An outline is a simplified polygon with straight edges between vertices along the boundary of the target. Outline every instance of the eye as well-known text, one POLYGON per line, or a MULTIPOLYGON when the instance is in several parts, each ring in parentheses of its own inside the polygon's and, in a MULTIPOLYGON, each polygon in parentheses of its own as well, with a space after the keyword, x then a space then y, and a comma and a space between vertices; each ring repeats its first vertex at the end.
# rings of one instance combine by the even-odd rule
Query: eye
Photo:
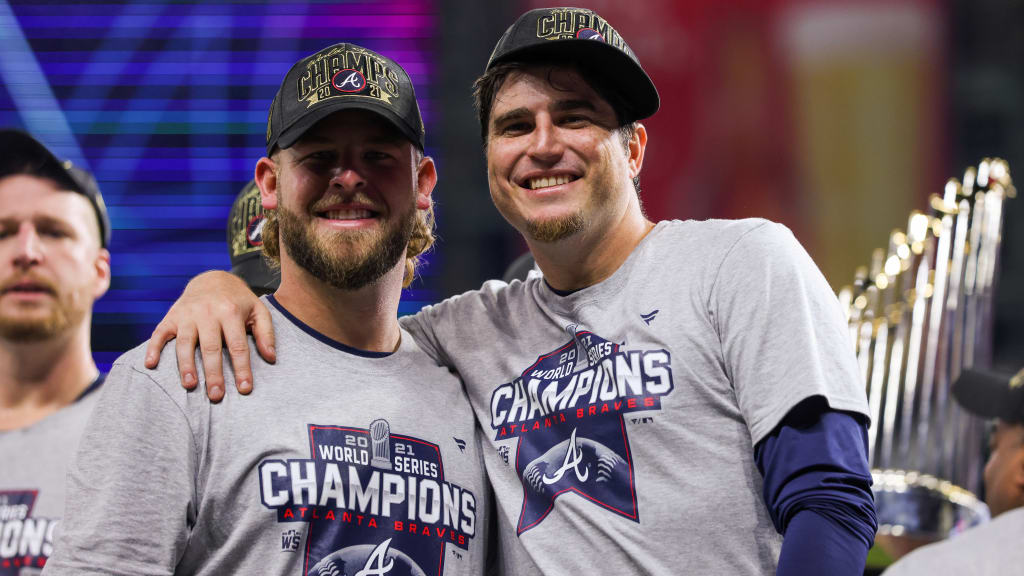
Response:
POLYGON ((308 154, 302 158, 302 162, 307 162, 319 164, 331 163, 336 157, 335 151, 329 150, 318 150, 308 154))
POLYGON ((532 129, 532 125, 525 121, 518 121, 505 124, 499 127, 498 133, 504 135, 518 135, 527 133, 532 129))
POLYGON ((70 235, 67 231, 57 227, 41 227, 37 230, 39 235, 45 237, 57 239, 66 238, 70 236, 70 235))
POLYGON ((392 158, 392 155, 382 150, 376 149, 371 149, 364 152, 364 157, 367 161, 374 162, 379 162, 387 160, 392 158))

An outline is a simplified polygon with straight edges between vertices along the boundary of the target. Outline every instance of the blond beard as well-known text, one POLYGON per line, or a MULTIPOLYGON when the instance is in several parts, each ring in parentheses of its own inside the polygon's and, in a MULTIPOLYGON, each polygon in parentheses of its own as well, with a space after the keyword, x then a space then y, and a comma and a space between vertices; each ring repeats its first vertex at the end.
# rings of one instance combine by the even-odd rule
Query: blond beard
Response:
POLYGON ((30 343, 49 340, 64 333, 71 327, 82 321, 86 314, 86 310, 77 308, 69 302, 57 300, 49 313, 42 317, 33 317, 27 318, 0 314, 0 338, 14 342, 30 343))
POLYGON ((324 236, 317 234, 315 221, 304 222, 294 212, 279 206, 277 213, 282 249, 301 267, 317 278, 341 290, 355 290, 375 282, 395 266, 404 255, 413 231, 417 215, 415 211, 393 226, 388 226, 378 235, 365 234, 353 238, 351 233, 341 232, 324 236), (352 255, 362 247, 363 255, 352 255))

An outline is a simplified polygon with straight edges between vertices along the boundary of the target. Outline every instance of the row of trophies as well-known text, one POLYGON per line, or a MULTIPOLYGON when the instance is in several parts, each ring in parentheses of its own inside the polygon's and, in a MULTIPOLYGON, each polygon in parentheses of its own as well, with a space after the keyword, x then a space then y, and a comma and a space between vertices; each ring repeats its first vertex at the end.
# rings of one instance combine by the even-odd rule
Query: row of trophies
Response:
POLYGON ((962 182, 950 179, 942 195, 931 195, 928 212, 912 212, 905 231, 893 231, 887 248, 874 251, 870 265, 857 270, 854 284, 840 289, 839 300, 848 314, 850 334, 866 389, 870 413, 869 448, 879 523, 878 544, 895 558, 919 545, 941 538, 988 519, 987 509, 978 500, 984 456, 984 422, 959 408, 950 395, 951 387, 963 368, 991 366, 994 289, 997 281, 1004 201, 1015 196, 1008 165, 1000 159, 987 159, 967 170, 962 182))

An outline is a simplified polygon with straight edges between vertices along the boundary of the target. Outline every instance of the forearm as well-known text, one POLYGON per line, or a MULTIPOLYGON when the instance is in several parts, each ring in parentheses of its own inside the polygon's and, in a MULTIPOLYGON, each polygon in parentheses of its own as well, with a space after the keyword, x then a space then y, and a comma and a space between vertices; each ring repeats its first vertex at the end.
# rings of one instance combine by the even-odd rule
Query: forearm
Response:
POLYGON ((784 538, 776 576, 800 576, 810 574, 818 574, 834 576, 855 575, 862 575, 870 545, 865 543, 862 535, 851 530, 841 522, 838 522, 828 515, 809 507, 799 512, 790 520, 784 538))

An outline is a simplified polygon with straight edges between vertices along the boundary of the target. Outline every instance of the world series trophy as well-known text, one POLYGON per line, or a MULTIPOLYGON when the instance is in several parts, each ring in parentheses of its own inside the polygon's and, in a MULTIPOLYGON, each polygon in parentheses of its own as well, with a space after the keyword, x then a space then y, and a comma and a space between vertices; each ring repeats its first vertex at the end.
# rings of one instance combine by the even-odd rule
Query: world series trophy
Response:
POLYGON ((841 289, 838 296, 848 316, 850 334, 866 389, 871 420, 868 439, 879 528, 875 544, 894 560, 919 546, 945 538, 988 519, 988 508, 977 498, 983 466, 984 421, 960 409, 951 398, 951 385, 965 367, 987 368, 991 365, 993 296, 997 278, 1004 201, 1016 195, 1006 161, 986 158, 975 168, 968 168, 962 182, 950 179, 942 196, 931 195, 928 212, 911 212, 906 230, 891 233, 887 249, 875 249, 869 266, 858 268, 853 285, 841 289))

